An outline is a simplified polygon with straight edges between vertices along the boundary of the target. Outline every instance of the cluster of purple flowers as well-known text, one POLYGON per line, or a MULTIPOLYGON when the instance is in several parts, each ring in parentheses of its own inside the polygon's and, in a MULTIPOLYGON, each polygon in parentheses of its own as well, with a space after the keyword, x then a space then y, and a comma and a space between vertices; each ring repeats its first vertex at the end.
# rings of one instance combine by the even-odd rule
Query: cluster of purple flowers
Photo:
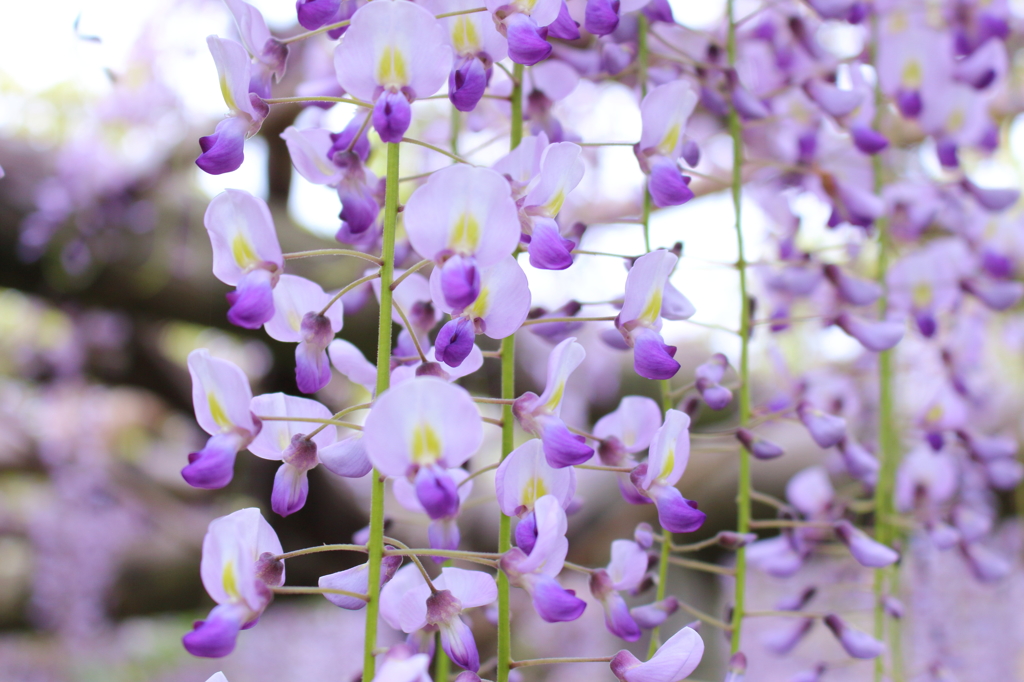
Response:
MULTIPOLYGON (((970 172, 1001 143, 993 110, 1007 95, 1009 13, 1005 4, 827 1, 767 4, 739 19, 730 1, 722 28, 698 32, 677 24, 664 1, 539 0, 477 6, 470 0, 299 0, 298 19, 310 33, 275 39, 254 7, 230 0, 242 42, 209 37, 229 114, 201 144, 198 166, 210 174, 232 171, 242 163, 244 144, 276 105, 348 103, 360 109, 343 131, 291 126, 283 135, 296 170, 311 182, 336 188, 342 205, 337 240, 349 248, 283 254, 267 204, 233 188, 214 198, 205 215, 217 278, 231 286, 229 321, 295 346, 297 390, 314 395, 340 374, 369 391, 372 400, 333 413, 316 399, 279 394, 253 396, 242 370, 199 349, 189 357, 196 417, 210 439, 181 472, 193 487, 227 486, 239 451, 280 462, 270 501, 275 514, 290 515, 306 504, 309 471, 320 464, 339 477, 371 477, 370 524, 353 544, 285 551, 257 509, 244 509, 212 522, 203 548, 202 579, 217 607, 183 639, 193 655, 222 657, 284 587, 286 559, 315 551, 365 552, 367 563, 320 578, 317 592, 342 609, 367 610, 365 682, 428 680, 436 640, 467 682, 494 668, 498 682, 507 682, 518 667, 564 660, 512 660, 509 589, 525 590, 541 620, 557 623, 578 619, 587 604, 557 579, 565 568, 586 574, 610 633, 630 643, 652 630, 647 661, 626 650, 594 657, 624 682, 680 682, 698 667, 705 647, 694 623, 662 639, 660 628, 681 606, 731 638, 730 681, 747 675, 745 594, 748 567, 785 579, 839 544, 862 566, 876 570, 874 633, 851 624, 859 615, 807 612, 816 590, 811 585, 767 615, 793 615, 767 644, 779 656, 791 652, 819 618, 853 659, 881 659, 876 672, 900 680, 898 551, 910 533, 925 534, 938 548, 958 550, 982 582, 1002 578, 1010 564, 987 546, 1001 494, 1024 478, 1015 442, 993 418, 985 331, 1023 297, 1015 190, 985 188, 970 172), (581 79, 624 83, 638 103, 642 127, 633 151, 646 185, 634 213, 617 218, 643 228, 647 251, 622 259, 629 271, 613 315, 584 316, 578 303, 553 313, 534 309, 525 263, 538 270, 572 269, 587 226, 564 218, 563 207, 586 175, 586 146, 554 105, 581 79), (725 186, 733 191, 741 309, 734 362, 717 352, 685 377, 664 325, 689 320, 697 309, 672 282, 683 247, 650 249, 650 215, 725 186), (677 489, 690 459, 692 422, 706 411, 734 410, 735 426, 706 435, 732 444, 739 469, 738 526, 700 544, 678 545, 673 536, 700 530, 707 515, 677 489), (659 530, 642 523, 631 538, 612 541, 606 568, 568 564, 568 516, 580 509, 575 471, 581 468, 614 474, 625 503, 655 505, 659 530), (561 416, 568 382, 587 355, 579 330, 588 323, 605 325, 599 343, 631 353, 635 375, 656 382, 662 401, 629 394, 588 433, 561 416), (510 153, 485 167, 412 137, 420 105, 446 85, 454 119, 511 136, 510 153), (768 435, 791 422, 828 457, 791 478, 783 501, 754 489, 750 463, 786 454, 768 435), (792 376, 781 357, 805 321, 836 328, 859 344, 847 369, 835 366, 792 376), (296 40, 334 40, 335 81, 308 96, 272 98, 296 40), (459 518, 477 476, 491 470, 501 516, 497 552, 460 550, 459 518), (671 562, 735 578, 726 619, 714 618, 682 603, 666 583, 671 562), (381 305, 376 364, 342 337, 345 294, 370 287, 381 305), (361 258, 372 267, 337 293, 285 270, 289 259, 315 255, 361 258), (543 393, 515 390, 515 336, 530 328, 550 345, 543 393), (383 533, 385 481, 402 507, 427 518, 429 547, 413 549, 383 533), (745 259, 741 194, 748 193, 771 219, 770 260, 745 259), (456 163, 409 179, 398 177, 401 145, 428 147, 456 163), (467 610, 496 604, 497 658, 485 666, 467 610), (501 397, 474 396, 458 381, 479 371, 490 358, 501 361, 501 397), (503 431, 499 463, 466 470, 493 423, 503 431), (722 567, 673 555, 713 545, 735 553, 735 563, 722 567), (752 352, 778 359, 775 379, 756 391, 752 352), (408 638, 387 650, 376 650, 377 615, 408 638), (707 157, 719 138, 732 142, 726 181, 707 157), (860 46, 843 57, 822 42, 826 27, 860 46), (368 168, 373 149, 387 149, 386 178, 368 168), (752 502, 775 506, 777 519, 753 519, 752 502), (801 207, 809 200, 827 210, 817 226, 801 207), (427 558, 475 566, 429 571, 427 558), (479 404, 499 404, 501 419, 483 416, 479 404)), ((800 681, 818 680, 841 662, 823 657, 800 681)))

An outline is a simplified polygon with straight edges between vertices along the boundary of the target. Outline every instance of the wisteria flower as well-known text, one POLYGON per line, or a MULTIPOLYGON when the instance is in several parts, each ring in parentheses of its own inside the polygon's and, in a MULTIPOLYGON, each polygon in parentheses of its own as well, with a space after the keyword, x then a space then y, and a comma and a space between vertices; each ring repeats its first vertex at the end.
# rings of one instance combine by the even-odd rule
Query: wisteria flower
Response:
POLYGON ((677 162, 683 155, 687 122, 693 112, 698 100, 697 94, 687 81, 678 80, 653 88, 641 102, 642 132, 641 139, 636 148, 637 157, 645 173, 649 175, 648 190, 655 205, 661 207, 680 205, 693 198, 693 192, 689 188, 689 178, 681 173, 677 162))
POLYGON ((184 636, 183 644, 192 655, 207 657, 222 657, 228 655, 234 648, 239 631, 252 626, 272 599, 271 587, 283 585, 285 577, 284 562, 273 559, 283 551, 278 537, 256 508, 246 508, 212 521, 203 542, 201 566, 200 570, 204 587, 217 604, 205 621, 197 621, 193 630, 184 636))
POLYGON ((225 487, 232 480, 234 462, 238 452, 248 446, 261 430, 262 423, 250 411, 251 391, 247 377, 237 366, 227 361, 212 357, 207 349, 197 349, 189 354, 187 363, 192 382, 192 398, 197 421, 202 429, 211 435, 204 448, 189 455, 189 463, 182 471, 183 478, 194 487, 212 489, 225 487))
POLYGON ((347 92, 360 99, 374 103, 372 123, 382 140, 389 143, 400 142, 412 120, 411 101, 434 94, 446 81, 452 61, 451 49, 446 43, 445 31, 431 13, 421 6, 407 0, 387 0, 383 2, 370 2, 358 9, 352 17, 350 27, 335 52, 335 65, 339 83, 347 92))
MULTIPOLYGON (((439 20, 447 30, 448 40, 453 49, 455 61, 448 79, 448 97, 454 107, 461 112, 472 111, 483 96, 489 81, 494 62, 500 61, 507 56, 507 43, 505 38, 498 32, 492 19, 485 13, 471 13, 443 18, 439 20)), ((480 6, 473 0, 432 0, 426 5, 436 14, 475 9, 480 6)))
POLYGON ((611 545, 611 560, 607 568, 593 570, 589 583, 591 592, 601 603, 604 611, 606 628, 613 634, 627 641, 637 641, 642 634, 640 627, 633 617, 620 591, 629 591, 637 589, 645 577, 648 564, 647 552, 634 540, 614 540, 611 545))
MULTIPOLYGON (((461 539, 457 521, 459 507, 451 516, 431 519, 428 528, 428 539, 430 547, 434 549, 451 550, 457 550, 461 539)), ((415 485, 406 478, 395 478, 392 490, 397 502, 408 510, 418 513, 427 514, 426 510, 418 499, 415 485)), ((448 472, 458 492, 459 506, 463 505, 472 493, 473 481, 467 479, 469 475, 463 468, 452 468, 448 472)), ((443 558, 438 560, 443 563, 443 558)))
POLYGON ((662 422, 661 408, 653 399, 643 396, 625 396, 621 400, 616 410, 599 419, 594 427, 593 434, 602 440, 598 450, 603 463, 610 466, 622 466, 628 456, 642 451, 648 447, 662 422))
POLYGON ((677 682, 688 677, 699 664, 704 652, 704 644, 699 634, 690 627, 683 627, 658 648, 654 655, 647 662, 642 662, 626 650, 619 651, 611 660, 611 670, 621 682, 677 682))
POLYGON ((594 450, 585 444, 585 438, 571 433, 560 417, 561 405, 569 376, 582 362, 586 354, 583 346, 577 343, 573 336, 556 345, 548 358, 547 381, 544 392, 539 396, 532 392, 528 392, 517 398, 513 407, 513 412, 523 429, 541 439, 548 463, 553 467, 559 468, 584 463, 593 456, 594 450))
POLYGON ((258 132, 270 109, 257 92, 250 92, 250 85, 253 81, 250 57, 245 47, 233 41, 222 39, 216 36, 209 36, 207 41, 217 68, 222 94, 230 112, 229 116, 217 124, 214 134, 199 139, 202 154, 195 161, 201 169, 210 174, 222 174, 238 169, 244 158, 244 141, 258 132))
POLYGON ((332 298, 316 283, 298 276, 282 274, 273 292, 274 316, 265 323, 266 333, 277 341, 297 343, 295 376, 299 390, 304 393, 315 393, 330 382, 330 366, 326 349, 336 333, 341 330, 343 323, 343 307, 341 301, 332 303, 332 298))
POLYGON ((466 390, 435 377, 418 377, 399 384, 378 396, 366 420, 363 433, 366 449, 371 462, 382 474, 394 477, 407 477, 415 483, 417 498, 430 517, 435 519, 453 516, 458 511, 459 501, 456 484, 447 470, 461 465, 480 448, 483 437, 482 421, 475 405, 466 390))
POLYGON ((225 0, 237 26, 242 43, 255 64, 248 90, 262 98, 268 98, 271 94, 271 80, 278 83, 285 74, 289 50, 288 46, 272 36, 262 14, 252 5, 242 0, 225 0))
POLYGON ((204 223, 209 235, 213 251, 213 274, 224 283, 235 286, 237 291, 227 294, 231 306, 228 313, 230 323, 249 329, 258 329, 274 316, 273 288, 277 283, 283 270, 284 260, 269 209, 264 201, 244 191, 228 189, 214 198, 210 203, 204 216, 204 223))
POLYGON ((531 265, 540 269, 560 270, 568 268, 573 262, 571 252, 575 246, 574 242, 563 237, 556 219, 568 194, 578 185, 584 175, 585 169, 581 156, 581 147, 571 142, 557 142, 546 147, 542 152, 536 179, 531 182, 521 203, 523 217, 523 240, 527 241, 531 265))
POLYGON ((480 667, 479 653, 471 629, 461 615, 466 609, 489 605, 497 599, 498 593, 494 578, 487 573, 448 567, 443 568, 440 577, 431 580, 438 591, 433 593, 415 566, 409 565, 399 571, 395 578, 384 587, 381 594, 381 615, 393 627, 407 633, 412 633, 427 627, 435 628, 439 631, 442 648, 460 668, 476 672, 480 667))
POLYGON ((689 433, 690 417, 686 414, 675 409, 666 411, 664 423, 655 434, 651 443, 647 462, 637 467, 631 474, 631 480, 639 493, 656 504, 661 525, 671 532, 685 533, 695 531, 703 525, 706 515, 697 508, 695 503, 685 499, 675 486, 685 471, 690 453, 689 433))
POLYGON ((531 439, 511 452, 501 463, 495 475, 495 486, 499 507, 506 516, 514 516, 520 519, 515 531, 516 544, 527 553, 531 551, 537 536, 536 518, 533 512, 537 500, 546 495, 554 497, 564 510, 569 508, 576 490, 576 474, 572 467, 555 468, 549 464, 544 453, 542 442, 538 439, 531 439))
MULTIPOLYGON (((368 591, 369 581, 368 577, 369 566, 368 562, 342 571, 322 576, 318 580, 318 586, 325 589, 345 591, 364 596, 368 591)), ((334 605, 347 610, 362 610, 368 603, 363 599, 352 596, 337 593, 325 592, 324 597, 334 605)), ((381 560, 380 577, 380 587, 384 586, 393 579, 403 562, 403 558, 399 556, 383 556, 381 560)), ((386 545, 387 550, 394 548, 386 545)))
MULTIPOLYGON (((506 36, 508 44, 508 55, 512 61, 529 66, 536 64, 551 55, 552 47, 546 40, 549 33, 548 27, 558 23, 561 9, 564 5, 563 0, 515 0, 507 4, 502 0, 489 0, 484 4, 492 15, 499 31, 506 36)), ((565 26, 559 25, 554 28, 556 33, 565 32, 565 26)))

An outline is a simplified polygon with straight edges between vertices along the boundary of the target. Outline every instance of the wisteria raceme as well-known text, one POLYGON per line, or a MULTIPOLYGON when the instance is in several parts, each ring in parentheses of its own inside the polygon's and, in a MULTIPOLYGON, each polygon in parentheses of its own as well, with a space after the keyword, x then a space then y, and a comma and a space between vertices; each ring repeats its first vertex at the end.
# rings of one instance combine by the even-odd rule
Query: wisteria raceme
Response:
MULTIPOLYGON (((287 173, 266 192, 227 188, 209 200, 204 217, 215 279, 228 286, 227 323, 285 345, 288 369, 261 380, 215 342, 186 354, 196 422, 209 439, 182 463, 181 478, 195 489, 229 489, 231 505, 259 464, 241 452, 275 463, 261 500, 213 520, 203 541, 200 575, 216 606, 182 640, 196 657, 227 657, 280 593, 315 594, 363 623, 361 679, 367 682, 449 682, 460 682, 516 680, 522 666, 554 671, 538 680, 593 674, 595 662, 624 682, 916 679, 915 674, 975 679, 947 637, 916 645, 914 574, 934 549, 982 584, 1004 585, 1021 574, 1005 540, 1009 508, 1019 516, 1024 467, 1018 458, 1024 235, 1010 162, 1019 121, 1022 19, 1009 3, 962 0, 726 2, 723 16, 702 28, 665 0, 298 0, 294 21, 306 31, 275 36, 255 5, 225 0, 235 36, 206 38, 228 113, 199 143, 198 169, 239 185, 248 139, 273 132, 271 160, 288 153, 296 187, 319 184, 340 213, 324 217, 331 244, 285 253, 313 236, 290 232, 280 200, 287 173), (285 549, 292 525, 322 514, 329 493, 369 514, 352 542, 285 549), (316 586, 285 585, 285 564, 312 553, 339 565, 314 573, 316 586), (717 605, 693 605, 682 571, 722 577, 717 605), (559 657, 515 658, 540 636, 558 643, 559 657), (581 627, 594 651, 576 651, 563 633, 581 627), (828 586, 857 581, 848 600, 830 600, 828 586), (704 646, 723 633, 728 647, 704 646), (376 312, 374 334, 361 327, 376 312)), ((35 258, 69 217, 126 193, 123 177, 90 183, 67 169, 92 155, 69 155, 39 192, 19 239, 35 258)))

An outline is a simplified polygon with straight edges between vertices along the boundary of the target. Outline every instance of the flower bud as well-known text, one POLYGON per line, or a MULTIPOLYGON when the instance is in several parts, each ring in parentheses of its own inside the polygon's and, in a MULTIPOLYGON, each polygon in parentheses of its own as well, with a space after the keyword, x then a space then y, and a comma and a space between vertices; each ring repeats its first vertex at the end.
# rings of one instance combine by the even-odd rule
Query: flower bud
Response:
POLYGON ((837 638, 844 649, 851 657, 862 659, 874 659, 883 652, 885 647, 881 642, 864 632, 850 626, 836 614, 831 614, 825 617, 825 623, 837 638))
POLYGON ((763 460, 768 460, 776 458, 784 454, 784 450, 779 446, 756 435, 752 432, 744 428, 739 428, 736 433, 736 437, 751 454, 758 459, 763 460))

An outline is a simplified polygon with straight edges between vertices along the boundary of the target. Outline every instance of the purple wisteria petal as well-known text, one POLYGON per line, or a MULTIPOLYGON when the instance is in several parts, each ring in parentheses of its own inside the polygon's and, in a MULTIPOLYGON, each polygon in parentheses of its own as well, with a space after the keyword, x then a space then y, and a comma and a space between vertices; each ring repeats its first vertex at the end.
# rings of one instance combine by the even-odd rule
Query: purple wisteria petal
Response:
POLYGON ((788 537, 781 535, 776 537, 757 541, 749 545, 747 549, 747 558, 750 564, 758 568, 769 575, 779 578, 786 578, 795 574, 803 564, 803 557, 794 548, 788 537))
POLYGON ((1024 284, 1017 281, 1010 281, 994 280, 982 277, 962 281, 961 286, 967 292, 973 295, 987 307, 996 311, 1003 311, 1015 307, 1024 296, 1024 284))
POLYGON ((855 145, 862 152, 869 155, 876 154, 888 147, 889 143, 888 138, 881 133, 867 126, 854 126, 851 130, 851 135, 855 145))
POLYGON ((854 527, 849 521, 843 520, 834 525, 836 534, 843 543, 847 545, 855 559, 863 566, 871 568, 880 568, 894 564, 899 558, 899 553, 892 549, 874 540, 861 530, 854 527))
POLYGON ((467 112, 474 110, 481 99, 486 89, 488 78, 486 69, 482 61, 474 56, 469 56, 457 61, 448 78, 449 99, 458 111, 467 112))
POLYGON ((464 669, 473 672, 479 671, 480 665, 479 653, 470 627, 458 615, 439 625, 440 638, 442 647, 447 654, 455 664, 464 669))
POLYGON ((451 367, 459 367, 469 354, 474 346, 475 334, 471 324, 467 318, 459 317, 447 322, 438 333, 434 348, 435 356, 442 362, 451 367))
POLYGON ((621 682, 676 682, 689 676, 701 661, 704 651, 704 643, 700 636, 691 627, 684 627, 661 645, 650 660, 642 663, 626 651, 620 651, 611 662, 611 670, 621 682))
POLYGON ((758 459, 763 460, 770 460, 781 456, 786 453, 780 446, 765 439, 744 428, 737 429, 736 437, 751 454, 758 459))
POLYGON ((643 629, 652 629, 660 626, 672 615, 678 610, 679 606, 678 601, 675 597, 669 596, 663 600, 630 609, 630 613, 636 623, 643 629))
POLYGON ((627 453, 637 453, 647 448, 662 422, 661 408, 653 399, 643 396, 625 396, 621 400, 616 410, 599 419, 593 429, 594 435, 602 439, 615 437, 627 453))
POLYGON ((268 270, 261 268, 255 268, 242 276, 235 291, 225 295, 230 305, 227 317, 232 324, 248 329, 258 329, 271 319, 274 313, 273 292, 273 274, 268 270))
POLYGON ((539 439, 531 439, 511 452, 502 462, 495 475, 495 488, 499 507, 507 516, 520 516, 533 509, 536 500, 545 495, 552 495, 558 500, 563 509, 567 508, 573 498, 576 488, 576 472, 572 467, 556 468, 550 465, 546 459, 542 443, 539 439))
POLYGON ((585 168, 582 158, 582 147, 571 142, 558 142, 545 147, 540 158, 539 173, 535 181, 531 184, 523 202, 524 210, 531 215, 552 218, 558 215, 567 196, 579 183, 583 177, 585 168))
POLYGON ((694 198, 694 193, 689 187, 689 178, 682 173, 676 161, 662 157, 658 157, 652 162, 648 189, 651 195, 654 205, 660 208, 682 205, 694 198))
POLYGON ((668 380, 675 376, 681 366, 673 357, 677 347, 665 344, 660 334, 652 329, 642 328, 634 334, 634 369, 639 376, 654 380, 668 380))
POLYGON ((269 209, 264 201, 244 191, 228 189, 214 198, 210 203, 204 216, 204 223, 209 235, 213 251, 213 274, 224 283, 238 286, 247 273, 260 269, 278 273, 283 269, 284 261, 269 209))
POLYGON ((852 305, 861 306, 869 305, 878 300, 882 293, 882 288, 879 283, 869 280, 862 279, 852 276, 836 265, 830 264, 824 268, 825 275, 835 287, 837 292, 843 301, 852 305))
POLYGON ((786 487, 786 498, 793 506, 808 518, 818 518, 826 515, 833 502, 835 491, 825 467, 819 466, 813 466, 802 470, 792 477, 786 487))
POLYGON ((388 91, 381 95, 374 104, 372 115, 372 124, 383 142, 392 143, 400 143, 411 122, 412 114, 410 102, 404 93, 388 91))
POLYGON ((619 23, 619 0, 588 0, 586 5, 584 27, 589 33, 598 36, 608 35, 615 31, 619 23))
POLYGON ((422 466, 415 476, 415 488, 418 500, 432 520, 454 516, 458 512, 459 504, 459 497, 456 484, 445 470, 435 466, 422 466))
POLYGON ((903 337, 905 326, 903 322, 884 320, 869 320, 852 315, 844 311, 836 320, 836 324, 848 334, 856 339, 867 349, 876 352, 881 352, 893 348, 903 337))
POLYGON ((690 451, 689 433, 690 417, 681 411, 671 409, 666 412, 664 424, 657 430, 650 445, 647 469, 639 484, 641 488, 652 493, 655 487, 672 487, 679 481, 685 471, 689 459, 690 451))
POLYGON ((837 638, 844 649, 851 657, 862 659, 872 659, 882 654, 885 648, 881 642, 862 631, 850 626, 836 614, 830 614, 824 619, 825 623, 837 638))
POLYGON ((540 427, 539 434, 547 461, 553 468, 562 468, 585 463, 594 456, 594 449, 586 444, 586 439, 582 436, 572 433, 561 419, 548 415, 536 419, 540 427))
POLYGON ((231 172, 238 169, 244 160, 244 143, 248 135, 250 122, 239 116, 233 116, 224 119, 218 123, 213 134, 199 138, 199 144, 202 152, 196 160, 196 165, 205 172, 214 175, 231 172))
POLYGON ((307 471, 285 463, 278 468, 275 477, 271 497, 271 506, 274 512, 283 517, 298 511, 304 506, 308 493, 309 487, 307 471))
MULTIPOLYGON (((473 321, 476 331, 494 339, 502 339, 517 331, 530 314, 531 294, 526 274, 513 256, 507 255, 496 263, 480 269, 480 293, 470 306, 461 311, 462 315, 473 321)), ((430 286, 435 305, 445 312, 459 314, 447 305, 441 288, 440 271, 436 267, 430 278, 430 286)))
POLYGON ((328 354, 334 368, 353 382, 362 386, 370 393, 374 393, 376 381, 376 367, 365 358, 360 350, 350 342, 343 339, 335 339, 328 345, 328 354))
POLYGON ((657 486, 653 492, 654 501, 658 511, 659 521, 666 530, 676 533, 687 533, 696 531, 701 527, 706 519, 706 514, 698 509, 695 503, 684 498, 676 488, 669 486, 657 486))
POLYGON ((515 545, 527 554, 532 553, 537 541, 538 534, 536 524, 536 518, 532 511, 525 514, 515 528, 515 545))
POLYGON ((182 640, 184 647, 190 654, 200 657, 218 658, 226 656, 234 650, 237 638, 243 624, 239 618, 245 613, 234 607, 221 605, 214 608, 205 620, 196 621, 191 632, 187 633, 182 640))
POLYGON ((786 656, 801 642, 813 626, 815 620, 811 618, 798 619, 786 618, 786 623, 781 623, 762 638, 763 645, 773 653, 779 656, 786 656))
POLYGON ((822 411, 805 401, 797 407, 798 416, 818 446, 822 448, 828 448, 840 443, 846 435, 846 421, 840 417, 822 411))
POLYGON ((573 20, 569 12, 567 4, 565 0, 561 0, 558 16, 552 23, 548 25, 548 36, 562 40, 571 41, 578 40, 581 36, 579 29, 579 24, 573 20))
POLYGON ((514 13, 505 20, 506 34, 508 42, 508 55, 512 61, 527 66, 535 65, 548 57, 551 53, 552 47, 545 38, 546 31, 543 31, 531 17, 521 13, 514 13))
POLYGON ((674 163, 681 155, 687 123, 698 102, 698 94, 686 80, 674 80, 654 88, 645 96, 641 103, 642 132, 639 148, 642 153, 657 154, 674 163))
POLYGON ((639 587, 644 579, 648 564, 647 552, 637 542, 630 540, 616 540, 611 543, 611 558, 606 570, 612 588, 616 590, 632 591, 639 587))
POLYGON ((532 581, 531 595, 534 607, 541 619, 548 623, 567 622, 574 621, 580 617, 586 608, 586 602, 577 597, 572 590, 566 590, 553 578, 547 575, 531 575, 532 581))
POLYGON ((298 23, 307 30, 316 30, 329 23, 338 15, 343 0, 296 0, 296 7, 298 23))
MULTIPOLYGON (((357 594, 366 594, 368 590, 368 564, 364 563, 349 569, 320 577, 317 585, 322 588, 340 590, 357 594)), ((361 599, 340 594, 325 593, 324 597, 334 605, 347 610, 360 610, 366 606, 366 601, 361 599)), ((398 571, 402 561, 402 557, 383 557, 381 568, 381 586, 389 584, 398 571)), ((384 616, 384 591, 382 591, 381 609, 384 616)), ((415 566, 410 565, 411 569, 415 571, 415 566)))
MULTIPOLYGON (((305 439, 305 434, 314 430, 317 424, 300 421, 266 420, 260 432, 249 446, 249 450, 255 455, 264 459, 282 461, 291 461, 298 466, 311 468, 317 464, 317 448, 326 447, 334 443, 337 437, 337 427, 329 425, 308 440, 317 447, 310 452, 296 452, 296 438, 305 439)), ((254 413, 268 416, 307 419, 329 420, 333 414, 328 408, 315 400, 278 393, 258 395, 251 400, 251 408, 254 413)))
MULTIPOLYGON (((460 531, 456 520, 448 518, 433 519, 428 526, 427 532, 429 545, 432 549, 449 550, 457 550, 461 539, 460 531)), ((435 557, 435 561, 442 563, 444 559, 435 557)))
POLYGON ((372 468, 361 435, 346 438, 326 447, 320 448, 318 454, 320 461, 328 470, 337 475, 350 478, 359 478, 370 472, 372 468))
POLYGON ((528 250, 530 263, 534 268, 549 270, 563 270, 573 265, 572 250, 577 246, 574 242, 561 236, 557 223, 551 218, 536 218, 534 224, 528 250))
POLYGON ((472 304, 479 296, 481 284, 479 271, 476 266, 475 259, 457 254, 448 259, 441 268, 440 281, 445 303, 453 309, 460 310, 472 304))
POLYGON ((589 585, 592 595, 602 603, 606 628, 614 635, 626 641, 637 641, 642 633, 640 628, 633 619, 625 602, 621 595, 613 586, 607 572, 602 569, 596 569, 591 574, 589 585))
POLYGON ((233 479, 233 468, 238 451, 245 447, 245 438, 238 433, 230 432, 211 436, 202 450, 188 454, 189 464, 181 470, 182 477, 190 486, 203 489, 217 489, 225 487, 233 479))
POLYGON ((819 79, 810 79, 804 85, 804 90, 825 112, 834 117, 841 118, 855 111, 862 101, 864 97, 861 92, 850 90, 842 90, 832 83, 819 79))

